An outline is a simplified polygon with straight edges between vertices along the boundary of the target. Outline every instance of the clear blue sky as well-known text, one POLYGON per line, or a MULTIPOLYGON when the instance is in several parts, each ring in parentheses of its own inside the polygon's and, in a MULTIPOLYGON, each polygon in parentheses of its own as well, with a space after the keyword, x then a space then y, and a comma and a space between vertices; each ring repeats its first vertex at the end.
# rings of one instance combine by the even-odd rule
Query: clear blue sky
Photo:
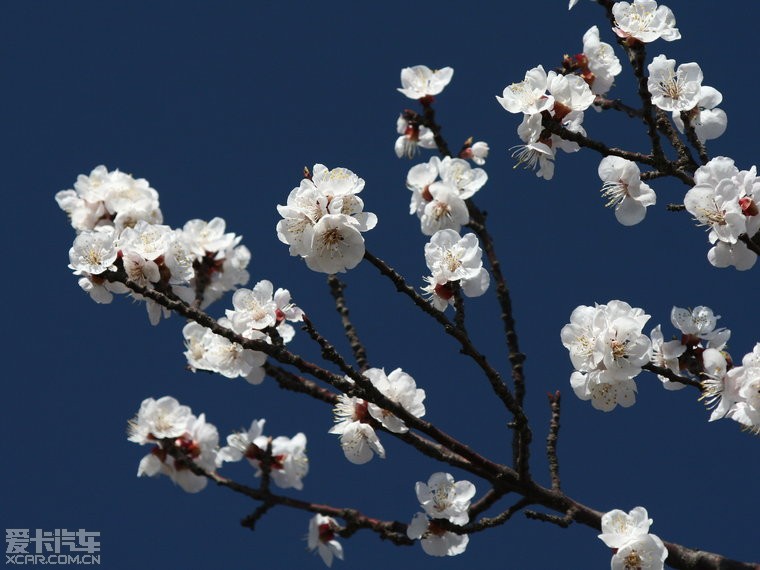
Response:
MULTIPOLYGON (((271 379, 258 386, 185 370, 180 317, 151 328, 143 307, 122 299, 100 307, 80 291, 66 266, 74 233, 52 196, 100 163, 147 178, 159 192, 166 223, 179 228, 187 219, 221 216, 252 251, 252 282, 265 278, 287 288, 325 334, 345 349, 324 277, 311 272, 275 238, 276 207, 299 182, 303 165, 345 166, 366 179, 365 209, 379 215, 378 227, 365 235, 368 248, 421 286, 425 267, 417 219, 407 215, 409 196, 403 181, 412 163, 393 154, 397 113, 416 104, 396 92, 402 66, 454 67, 454 79, 435 104, 444 134, 455 149, 470 135, 489 142, 488 183, 475 199, 489 216, 512 294, 528 384, 527 412, 534 426, 534 473, 548 483, 543 447, 549 413, 545 393, 560 389, 565 396, 559 452, 566 493, 601 511, 645 505, 654 520, 653 532, 669 540, 747 560, 758 558, 757 441, 728 420, 711 424, 694 391, 665 392, 653 376, 640 376, 638 404, 606 415, 575 398, 569 386, 570 363, 558 335, 576 305, 620 299, 646 310, 668 335, 671 306, 709 305, 733 332, 730 349, 737 360, 758 341, 757 268, 745 273, 709 267, 706 235, 684 214, 665 212, 666 202, 681 202, 685 186, 666 181, 653 184, 659 199, 640 226, 624 229, 603 206, 596 169, 600 157, 588 151, 558 156, 555 179, 548 183, 513 167, 508 148, 517 144, 518 118, 505 112, 493 98, 537 63, 554 68, 564 54, 580 51, 583 32, 597 23, 605 41, 613 41, 601 8, 585 0, 568 14, 565 0, 537 0, 531 3, 451 2, 260 2, 5 2, 0 20, 6 263, 3 414, 3 528, 84 528, 102 533, 102 568, 322 568, 322 562, 304 549, 308 514, 275 508, 253 534, 237 523, 257 505, 214 485, 195 496, 184 493, 167 479, 136 479, 137 463, 147 450, 126 441, 126 423, 145 397, 171 394, 216 425, 223 435, 265 416, 269 434, 307 433, 311 468, 300 497, 408 522, 418 509, 413 486, 441 468, 384 435, 388 458, 355 467, 340 452, 329 407, 279 390, 271 379)), ((364 264, 346 276, 348 301, 373 366, 405 369, 427 390, 427 418, 501 462, 510 458, 509 420, 469 361, 371 267, 364 264)), ((760 120, 754 110, 757 7, 752 3, 670 0, 683 40, 650 44, 649 53, 701 64, 706 83, 721 90, 729 120, 728 133, 708 146, 712 155, 729 155, 745 170, 757 161, 755 137, 760 120)), ((365 531, 344 542, 347 559, 336 568, 606 568, 611 554, 589 527, 563 529, 518 517, 498 530, 474 535, 464 556, 442 560, 427 557, 418 546, 397 549, 365 531)), ((494 363, 507 369, 495 299, 490 295, 471 301, 468 316, 474 337, 494 363)), ((626 149, 646 150, 642 126, 632 120, 587 112, 585 126, 590 135, 626 149)), ((626 67, 612 94, 635 104, 626 67)), ((224 469, 229 476, 253 484, 252 470, 241 464, 224 469)), ((317 352, 301 333, 291 346, 306 356, 317 352)), ((219 317, 230 302, 220 301, 209 312, 219 317)))

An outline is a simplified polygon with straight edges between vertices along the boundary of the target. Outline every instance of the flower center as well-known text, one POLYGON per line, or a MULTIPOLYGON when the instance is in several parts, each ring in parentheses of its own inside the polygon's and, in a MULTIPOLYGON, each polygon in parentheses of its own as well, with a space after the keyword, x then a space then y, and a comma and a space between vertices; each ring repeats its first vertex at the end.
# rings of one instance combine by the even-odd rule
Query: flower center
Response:
POLYGON ((609 181, 604 183, 601 192, 602 196, 607 199, 605 206, 608 207, 614 207, 621 203, 625 198, 629 196, 628 188, 628 184, 620 180, 616 181, 609 181))
POLYGON ((624 558, 624 570, 641 570, 643 561, 639 555, 634 549, 624 558))

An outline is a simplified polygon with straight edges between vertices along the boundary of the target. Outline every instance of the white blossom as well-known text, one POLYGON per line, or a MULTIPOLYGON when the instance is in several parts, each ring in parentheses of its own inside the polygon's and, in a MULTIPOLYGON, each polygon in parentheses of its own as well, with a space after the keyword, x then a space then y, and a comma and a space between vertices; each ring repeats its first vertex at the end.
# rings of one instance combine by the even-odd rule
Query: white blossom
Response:
POLYGON ((303 257, 311 270, 332 274, 345 271, 356 266, 363 258, 365 250, 362 232, 372 229, 378 223, 375 214, 363 212, 363 201, 356 196, 364 187, 364 180, 346 168, 329 169, 323 165, 315 164, 311 178, 305 178, 290 194, 286 205, 278 205, 277 209, 283 219, 277 224, 278 239, 290 246, 290 255, 303 257))
MULTIPOLYGON (((659 324, 650 332, 650 337, 652 344, 652 349, 651 362, 655 365, 667 369, 676 374, 679 372, 679 363, 678 358, 685 352, 687 347, 678 340, 665 341, 659 324)), ((658 375, 658 379, 663 383, 663 387, 668 390, 678 390, 684 388, 686 384, 669 380, 666 376, 658 375)))
POLYGON ((397 90, 411 99, 421 99, 430 96, 438 95, 449 83, 453 76, 454 70, 450 67, 433 70, 423 65, 412 66, 414 67, 403 68, 401 72, 401 79, 402 87, 397 90))
POLYGON ((98 275, 108 270, 115 270, 114 262, 117 258, 118 251, 115 244, 115 237, 113 229, 105 227, 94 231, 85 230, 76 237, 72 246, 69 251, 70 268, 78 272, 82 272, 93 275, 98 275))
POLYGON ((183 227, 182 232, 183 241, 186 248, 199 259, 210 253, 222 252, 228 249, 235 247, 239 242, 241 238, 233 233, 225 233, 226 223, 224 219, 216 217, 207 222, 199 219, 188 220, 183 227))
MULTIPOLYGON (((240 345, 222 336, 218 335, 196 323, 190 322, 183 329, 187 351, 185 353, 190 369, 194 371, 199 369, 218 373, 228 378, 243 377, 251 384, 258 384, 262 382, 265 376, 263 365, 266 360, 266 355, 262 352, 246 349, 240 345)), ((266 336, 259 331, 250 330, 247 337, 253 340, 265 340, 266 336)), ((222 326, 228 327, 231 323, 224 317, 217 322, 222 326)))
POLYGON ((546 93, 547 89, 547 75, 543 67, 540 65, 527 71, 523 81, 509 85, 503 89, 502 97, 496 96, 497 101, 509 112, 514 113, 534 114, 551 109, 554 103, 554 98, 546 93))
POLYGON ((610 548, 620 548, 634 538, 647 535, 650 527, 653 521, 649 517, 646 509, 642 507, 636 507, 626 514, 623 510, 616 509, 608 512, 603 515, 601 521, 601 528, 602 532, 598 537, 610 548))
POLYGON ((355 222, 348 216, 339 214, 337 215, 325 215, 314 225, 310 251, 304 258, 308 267, 314 271, 331 274, 342 272, 353 268, 362 261, 365 251, 364 240, 355 222))
POLYGON ((105 226, 112 227, 119 231, 126 227, 131 227, 141 220, 154 224, 161 224, 162 216, 159 206, 158 194, 145 179, 135 179, 130 175, 117 170, 109 172, 105 166, 101 165, 92 170, 89 176, 79 175, 73 189, 58 192, 55 197, 58 204, 70 217, 72 226, 79 232, 105 226))
POLYGON ((267 280, 261 280, 251 289, 242 288, 235 291, 232 298, 233 310, 226 310, 225 314, 229 320, 234 331, 246 336, 255 330, 262 330, 277 323, 277 306, 273 298, 273 284, 267 280))
POLYGON ((457 525, 463 525, 469 522, 468 510, 470 506, 470 502, 476 492, 475 486, 470 481, 456 481, 450 473, 438 472, 431 475, 427 483, 417 482, 415 486, 415 490, 418 500, 428 516, 434 519, 445 519, 457 525))
POLYGON ((554 103, 552 108, 554 115, 558 120, 564 118, 570 111, 585 111, 594 101, 595 97, 588 85, 582 78, 577 75, 572 74, 568 75, 559 74, 552 70, 547 74, 547 90, 554 99, 554 103))
POLYGON ((281 436, 273 438, 263 435, 264 420, 253 420, 248 431, 233 433, 227 437, 227 445, 219 450, 216 459, 217 466, 221 466, 222 462, 233 462, 238 461, 245 457, 256 470, 256 477, 262 476, 262 462, 266 459, 267 448, 271 446, 271 456, 269 460, 269 473, 273 482, 280 488, 294 488, 300 491, 303 487, 302 479, 308 472, 309 463, 306 454, 306 436, 302 433, 298 433, 292 438, 281 436))
POLYGON ((679 65, 676 71, 675 66, 675 60, 667 59, 665 55, 660 54, 648 66, 649 75, 648 82, 648 89, 652 96, 652 103, 662 110, 669 111, 689 111, 698 105, 703 77, 702 71, 697 63, 687 63, 679 65))
POLYGON ((316 550, 323 561, 330 568, 334 557, 342 560, 344 555, 342 546, 335 538, 336 532, 338 525, 334 518, 319 514, 314 515, 310 520, 307 538, 308 548, 313 551, 316 550))
POLYGON ((658 536, 651 534, 646 534, 633 539, 620 548, 613 556, 611 560, 611 570, 662 570, 664 567, 664 562, 668 555, 667 549, 662 541, 658 536))
POLYGON ((656 203, 656 196, 654 191, 645 183, 641 181, 639 168, 634 162, 615 156, 607 156, 602 159, 598 168, 598 174, 604 183, 602 189, 602 195, 608 200, 605 206, 614 207, 616 219, 622 224, 628 226, 637 224, 643 220, 646 214, 646 208, 656 203))
POLYGON ((186 432, 194 420, 191 410, 188 406, 180 405, 176 399, 170 396, 164 396, 157 400, 153 398, 147 398, 142 402, 136 417, 128 423, 129 441, 142 445, 166 438, 178 438, 186 432))
POLYGON ((486 162, 490 149, 488 143, 482 141, 478 141, 471 144, 460 153, 460 158, 472 160, 476 165, 482 166, 486 162))
MULTIPOLYGON (((709 307, 703 306, 698 306, 691 309, 682 308, 674 306, 671 311, 671 321, 674 327, 681 331, 684 335, 707 341, 710 348, 722 349, 728 341, 730 337, 731 331, 723 327, 716 328, 720 315, 715 315, 713 311, 709 307)), ((695 344, 687 339, 686 344, 695 344)))
POLYGON ((591 400, 593 407, 605 411, 611 411, 617 405, 627 407, 635 403, 636 386, 633 379, 650 359, 652 351, 651 340, 641 332, 650 316, 622 301, 614 300, 605 305, 579 306, 572 312, 569 323, 562 328, 560 336, 564 346, 568 349, 571 361, 576 370, 570 377, 571 385, 577 396, 583 400, 591 400))
POLYGON ((207 486, 207 478, 193 473, 187 465, 170 455, 168 447, 172 447, 184 453, 186 457, 199 467, 209 472, 213 472, 215 468, 218 443, 218 433, 216 427, 206 421, 204 413, 197 417, 192 414, 189 408, 179 405, 177 401, 169 396, 155 400, 149 398, 143 402, 136 418, 129 423, 129 439, 142 445, 148 443, 158 443, 140 462, 137 475, 155 476, 161 474, 167 475, 186 492, 193 493, 198 492, 207 486))
POLYGON ((464 552, 469 541, 469 536, 466 534, 458 534, 447 531, 438 526, 434 520, 430 520, 426 514, 420 512, 415 514, 407 529, 407 535, 410 539, 415 540, 419 539, 424 552, 431 556, 454 556, 464 552))
MULTIPOLYGON (((722 101, 722 94, 715 88, 708 86, 702 85, 700 89, 699 96, 696 106, 689 112, 691 120, 691 125, 693 126, 698 139, 702 142, 720 137, 725 131, 727 127, 727 115, 722 109, 716 108, 722 101)), ((674 123, 680 132, 684 133, 684 123, 679 112, 673 112, 672 117, 674 123)))
POLYGON ((436 181, 428 187, 430 200, 424 204, 420 218, 421 230, 424 235, 432 235, 436 232, 443 229, 451 229, 457 232, 464 225, 469 222, 469 213, 465 203, 456 187, 449 183, 441 181, 436 181))
POLYGON ((618 58, 615 54, 613 47, 609 44, 601 41, 597 26, 592 26, 583 36, 583 53, 586 57, 589 71, 593 74, 592 78, 583 77, 588 81, 590 80, 590 88, 592 93, 602 95, 608 92, 614 81, 615 76, 621 73, 622 67, 618 58))
POLYGON ((681 38, 680 32, 675 26, 675 18, 671 10, 665 6, 658 6, 655 0, 635 0, 632 4, 623 1, 615 2, 612 8, 616 26, 614 30, 617 35, 623 38, 634 38, 646 44, 660 38, 670 42, 681 38))
POLYGON ((434 137, 434 133, 431 130, 424 126, 412 123, 401 114, 397 120, 397 132, 400 136, 397 139, 394 145, 394 150, 398 158, 406 157, 412 159, 418 152, 419 148, 432 149, 437 147, 434 137))
POLYGON ((340 443, 346 457, 351 463, 362 464, 371 460, 375 453, 381 458, 385 458, 385 451, 369 421, 368 403, 361 399, 341 394, 334 408, 335 425, 330 429, 329 433, 340 435, 340 443))
MULTIPOLYGON (((362 374, 388 399, 398 404, 413 416, 422 417, 425 413, 425 407, 423 403, 425 396, 425 391, 416 387, 414 379, 400 368, 395 369, 386 376, 384 369, 370 368, 362 374)), ((406 433, 408 429, 404 422, 388 411, 373 403, 368 403, 368 413, 377 420, 388 430, 395 433, 406 433)))

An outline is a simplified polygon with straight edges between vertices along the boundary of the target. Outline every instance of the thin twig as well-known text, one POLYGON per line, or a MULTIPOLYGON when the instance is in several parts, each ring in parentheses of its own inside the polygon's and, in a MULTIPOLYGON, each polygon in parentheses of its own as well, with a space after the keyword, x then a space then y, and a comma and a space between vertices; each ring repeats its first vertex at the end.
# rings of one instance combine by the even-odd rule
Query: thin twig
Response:
POLYGON ((335 301, 336 309, 340 315, 343 326, 357 365, 360 371, 364 372, 369 366, 365 347, 359 338, 355 328, 350 318, 349 311, 345 299, 344 292, 346 285, 342 282, 334 275, 328 275, 328 282, 331 293, 335 301))
POLYGON ((666 368, 658 366, 652 363, 647 363, 642 368, 652 373, 666 377, 668 380, 693 387, 702 391, 702 386, 699 381, 679 375, 666 368))
POLYGON ((346 376, 354 377, 358 372, 352 368, 337 351, 332 344, 327 341, 323 336, 318 333, 310 319, 304 315, 303 320, 304 325, 303 328, 314 341, 318 343, 321 348, 321 354, 324 359, 337 365, 346 376))
POLYGON ((609 99, 597 94, 593 104, 598 107, 604 110, 608 110, 610 109, 620 111, 626 114, 631 118, 642 118, 643 114, 641 109, 634 108, 625 104, 619 99, 609 99))
POLYGON ((561 482, 559 472, 559 463, 557 453, 558 436, 560 427, 560 403, 561 399, 560 392, 558 390, 553 394, 549 394, 548 397, 551 410, 551 416, 547 441, 547 455, 552 485, 552 490, 559 491, 561 488, 561 482))
POLYGON ((566 528, 571 525, 574 521, 573 517, 574 513, 571 509, 563 516, 554 515, 531 510, 525 511, 525 516, 529 519, 552 523, 563 528, 566 528))
POLYGON ((694 149, 697 151, 703 165, 710 161, 704 141, 700 140, 697 134, 692 120, 693 116, 690 111, 682 111, 680 115, 684 125, 684 130, 686 134, 687 138, 694 149))

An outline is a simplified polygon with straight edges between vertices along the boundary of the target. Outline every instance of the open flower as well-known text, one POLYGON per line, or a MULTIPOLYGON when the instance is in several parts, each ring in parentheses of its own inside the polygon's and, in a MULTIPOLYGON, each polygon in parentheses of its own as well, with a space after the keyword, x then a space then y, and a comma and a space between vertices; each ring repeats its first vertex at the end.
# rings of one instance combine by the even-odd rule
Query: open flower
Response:
POLYGON ((454 556, 463 553, 466 549, 469 539, 468 534, 458 534, 447 531, 440 527, 435 520, 430 520, 425 513, 418 512, 414 516, 407 529, 407 536, 414 540, 419 539, 424 552, 429 555, 438 557, 443 556, 454 556))
POLYGON ((468 510, 470 506, 470 501, 476 493, 476 487, 469 481, 455 481, 450 473, 438 472, 431 475, 427 483, 417 482, 415 488, 417 497, 428 516, 434 519, 445 519, 457 525, 463 525, 469 522, 468 510))
POLYGON ((555 99, 546 93, 547 89, 547 75, 543 67, 540 65, 527 71, 523 81, 505 86, 501 97, 496 96, 497 101, 509 112, 514 113, 534 114, 551 109, 555 99))
POLYGON ((679 30, 675 26, 675 18, 671 10, 665 6, 658 6, 655 0, 634 0, 633 4, 623 1, 614 2, 612 9, 616 25, 614 30, 617 35, 623 38, 632 38, 641 42, 648 43, 660 38, 666 41, 673 41, 681 38, 679 30))
POLYGON ((676 71, 675 66, 675 60, 668 59, 662 54, 654 58, 648 67, 649 75, 647 87, 652 97, 652 103, 664 111, 689 111, 698 105, 701 91, 701 83, 703 79, 703 74, 698 64, 693 62, 679 65, 676 71))
POLYGON ((640 172, 636 163, 616 156, 606 156, 600 163, 598 170, 599 176, 604 183, 602 189, 602 194, 607 200, 606 207, 614 207, 616 219, 622 224, 628 226, 637 224, 643 220, 646 214, 646 208, 656 203, 656 196, 654 191, 645 183, 640 180, 640 172))
POLYGON ((362 464, 371 460, 374 454, 384 459, 386 453, 372 426, 368 422, 372 420, 368 410, 368 403, 361 399, 341 394, 334 408, 335 424, 328 432, 340 435, 340 442, 342 450, 349 461, 356 464, 362 464))
POLYGON ((450 67, 446 67, 436 70, 432 70, 426 66, 421 65, 411 67, 402 69, 401 74, 401 79, 402 87, 397 89, 403 94, 412 99, 420 99, 439 94, 446 87, 453 77, 454 70, 450 67))
POLYGON ((308 548, 313 551, 316 550, 323 561, 330 568, 334 557, 343 560, 343 550, 342 546, 335 538, 336 532, 338 525, 334 518, 320 514, 316 514, 310 521, 307 539, 308 548))

